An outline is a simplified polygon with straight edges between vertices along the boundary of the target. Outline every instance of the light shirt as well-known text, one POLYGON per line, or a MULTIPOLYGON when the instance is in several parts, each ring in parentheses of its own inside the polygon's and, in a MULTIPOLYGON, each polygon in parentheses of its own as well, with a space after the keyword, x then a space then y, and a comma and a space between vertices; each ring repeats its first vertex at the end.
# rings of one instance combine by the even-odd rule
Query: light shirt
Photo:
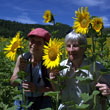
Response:
MULTIPOLYGON (((90 93, 91 95, 93 87, 95 87, 94 81, 92 81, 93 79, 93 73, 92 75, 93 69, 93 65, 90 66, 90 70, 89 71, 84 69, 76 70, 74 73, 71 62, 68 60, 64 60, 61 64, 61 66, 65 66, 68 68, 63 69, 60 73, 61 76, 66 77, 66 78, 62 83, 64 87, 62 91, 62 95, 61 96, 62 102, 72 101, 75 103, 73 104, 78 104, 79 106, 84 103, 83 102, 83 101, 80 95, 80 94, 85 93, 90 93), (82 81, 76 79, 76 77, 78 77, 89 78, 90 80, 91 81, 87 83, 86 81, 86 83, 82 81)), ((104 68, 98 61, 96 64, 96 77, 97 79, 99 75, 99 71, 100 69, 104 69, 104 68)), ((73 110, 73 108, 66 108, 65 105, 62 104, 60 105, 58 110, 73 110)), ((90 62, 89 62, 85 60, 84 60, 81 65, 80 67, 82 67, 90 64, 90 62)), ((100 100, 97 105, 97 109, 95 110, 101 110, 101 107, 100 100)), ((89 109, 90 110, 92 110, 93 105, 91 104, 89 105, 91 105, 89 109)))

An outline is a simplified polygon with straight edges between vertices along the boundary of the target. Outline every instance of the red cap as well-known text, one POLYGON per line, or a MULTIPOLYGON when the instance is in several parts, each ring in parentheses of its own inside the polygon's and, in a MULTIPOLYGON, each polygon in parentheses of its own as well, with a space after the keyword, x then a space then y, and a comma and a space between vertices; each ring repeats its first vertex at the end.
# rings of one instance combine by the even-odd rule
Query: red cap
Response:
POLYGON ((42 28, 37 28, 33 30, 26 36, 31 37, 29 36, 34 36, 42 38, 46 41, 49 42, 51 36, 49 32, 46 30, 42 28))

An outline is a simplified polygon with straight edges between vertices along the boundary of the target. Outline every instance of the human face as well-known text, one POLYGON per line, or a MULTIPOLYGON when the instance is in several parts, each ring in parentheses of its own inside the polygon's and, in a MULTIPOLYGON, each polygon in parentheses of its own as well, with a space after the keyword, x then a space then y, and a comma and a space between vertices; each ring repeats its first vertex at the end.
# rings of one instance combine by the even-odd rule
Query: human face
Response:
POLYGON ((45 39, 41 38, 33 36, 34 37, 30 37, 29 42, 29 46, 30 52, 31 54, 37 56, 35 57, 42 56, 43 52, 44 40, 45 39))
POLYGON ((76 41, 70 42, 72 41, 68 41, 66 45, 66 49, 68 53, 68 58, 71 60, 69 61, 76 62, 81 59, 83 58, 84 54, 84 49, 80 47, 79 43, 76 41))

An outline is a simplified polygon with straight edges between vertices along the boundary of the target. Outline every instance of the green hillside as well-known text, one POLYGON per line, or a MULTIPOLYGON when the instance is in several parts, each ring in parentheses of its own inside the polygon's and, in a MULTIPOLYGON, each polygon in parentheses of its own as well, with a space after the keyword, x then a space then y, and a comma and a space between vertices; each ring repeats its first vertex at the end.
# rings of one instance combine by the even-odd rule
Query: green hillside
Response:
MULTIPOLYGON (((53 35, 54 35, 54 37, 60 38, 65 37, 66 33, 72 29, 72 27, 68 26, 70 25, 59 23, 57 22, 54 26, 50 25, 33 24, 27 24, 19 23, 14 21, 4 20, 0 19, 0 36, 7 37, 14 37, 15 34, 19 31, 21 31, 23 37, 26 37, 29 32, 34 28, 41 27, 47 30, 53 35)), ((104 28, 104 33, 105 31, 106 35, 110 36, 110 28, 104 28)))
POLYGON ((53 34, 54 32, 54 37, 56 37, 61 38, 65 36, 68 31, 72 29, 72 27, 69 27, 71 26, 65 24, 57 23, 53 26, 51 25, 47 25, 33 24, 24 24, 13 21, 14 22, 7 20, 1 20, 0 18, 0 36, 7 37, 12 37, 19 31, 21 31, 22 35, 22 36, 26 37, 29 32, 34 28, 41 27, 47 30, 51 33, 53 34))

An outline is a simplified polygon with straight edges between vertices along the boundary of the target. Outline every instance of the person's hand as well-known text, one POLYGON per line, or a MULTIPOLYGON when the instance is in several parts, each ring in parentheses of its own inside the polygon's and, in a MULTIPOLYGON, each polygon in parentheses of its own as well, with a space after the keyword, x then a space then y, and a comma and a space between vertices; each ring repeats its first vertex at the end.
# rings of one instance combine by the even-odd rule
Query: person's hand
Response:
POLYGON ((59 71, 56 69, 52 69, 49 74, 49 78, 52 80, 56 79, 57 74, 58 76, 59 71))
POLYGON ((100 91, 102 95, 107 96, 105 95, 110 95, 110 87, 106 86, 108 85, 106 84, 97 83, 96 86, 97 87, 99 88, 99 92, 100 91))
POLYGON ((20 58, 20 63, 19 67, 21 71, 25 71, 27 65, 27 61, 21 57, 20 58))
POLYGON ((34 83, 25 81, 22 83, 22 87, 23 87, 25 92, 35 92, 36 91, 36 87, 34 83))

